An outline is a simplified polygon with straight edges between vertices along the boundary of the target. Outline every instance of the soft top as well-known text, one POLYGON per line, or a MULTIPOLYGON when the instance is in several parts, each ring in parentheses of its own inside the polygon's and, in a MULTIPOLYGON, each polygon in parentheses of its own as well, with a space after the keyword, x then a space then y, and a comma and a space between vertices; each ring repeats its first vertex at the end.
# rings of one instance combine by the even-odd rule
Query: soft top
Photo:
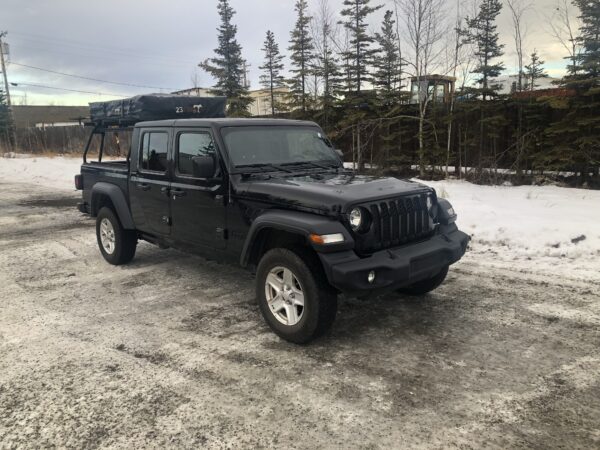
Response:
POLYGON ((183 118, 218 118, 225 117, 226 97, 205 97, 162 94, 150 94, 148 95, 141 95, 129 98, 111 101, 90 103, 90 114, 91 122, 97 125, 112 126, 129 126, 139 122, 183 118))

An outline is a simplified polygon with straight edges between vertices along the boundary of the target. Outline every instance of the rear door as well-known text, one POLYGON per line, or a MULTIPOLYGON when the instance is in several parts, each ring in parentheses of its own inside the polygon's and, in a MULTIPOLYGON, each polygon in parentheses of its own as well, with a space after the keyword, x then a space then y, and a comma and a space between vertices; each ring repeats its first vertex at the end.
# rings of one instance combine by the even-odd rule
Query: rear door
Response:
POLYGON ((191 244, 214 249, 221 249, 226 247, 225 234, 225 203, 223 175, 220 169, 218 152, 210 129, 184 129, 175 129, 174 148, 174 173, 171 188, 171 210, 173 239, 191 244), (194 176, 193 157, 213 155, 216 160, 214 177, 206 178, 198 178, 194 176))
POLYGON ((129 189, 131 202, 131 207, 137 228, 141 231, 161 236, 170 235, 170 203, 169 190, 170 186, 169 175, 170 157, 169 146, 171 130, 167 128, 150 128, 141 129, 138 144, 137 161, 131 161, 132 170, 129 189))

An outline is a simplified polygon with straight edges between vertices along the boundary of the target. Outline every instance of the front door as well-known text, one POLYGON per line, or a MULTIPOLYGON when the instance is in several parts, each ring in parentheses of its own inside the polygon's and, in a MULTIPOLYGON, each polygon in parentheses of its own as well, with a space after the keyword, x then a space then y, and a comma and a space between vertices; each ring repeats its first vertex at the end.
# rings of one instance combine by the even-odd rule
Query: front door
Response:
POLYGON ((165 236, 170 234, 170 203, 169 190, 170 186, 169 177, 169 144, 170 130, 150 128, 141 130, 139 141, 140 147, 138 151, 139 160, 131 162, 132 170, 129 187, 132 213, 138 230, 158 236, 165 236))
POLYGON ((177 129, 174 141, 174 173, 170 191, 173 238, 179 241, 212 249, 221 249, 226 247, 225 234, 225 203, 223 175, 219 167, 219 157, 210 129, 177 129), (213 156, 215 161, 215 170, 213 176, 206 178, 201 178, 195 175, 194 164, 194 157, 213 156))

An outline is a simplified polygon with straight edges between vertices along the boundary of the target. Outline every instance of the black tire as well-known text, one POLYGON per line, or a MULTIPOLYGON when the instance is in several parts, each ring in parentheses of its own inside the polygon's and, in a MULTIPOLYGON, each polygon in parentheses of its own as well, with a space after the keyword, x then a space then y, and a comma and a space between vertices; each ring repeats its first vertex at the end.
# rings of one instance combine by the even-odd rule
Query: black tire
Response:
POLYGON ((433 277, 415 283, 409 286, 399 289, 398 292, 414 296, 419 296, 424 295, 430 292, 440 286, 444 281, 448 273, 449 266, 445 266, 438 274, 433 277))
POLYGON ((256 295, 262 315, 269 326, 277 335, 286 340, 298 344, 304 344, 322 335, 329 330, 335 319, 337 308, 337 294, 327 282, 318 258, 310 252, 302 249, 291 250, 282 248, 277 248, 269 251, 262 257, 257 268, 256 285, 256 295), (270 272, 277 268, 286 268, 290 270, 301 286, 304 299, 304 305, 298 322, 294 325, 287 325, 279 321, 271 310, 267 298, 266 280, 270 272))
POLYGON ((97 242, 101 253, 105 260, 111 264, 116 265, 126 264, 132 260, 135 254, 137 243, 137 233, 133 230, 125 230, 113 210, 107 207, 102 207, 99 212, 96 219, 96 228, 97 242), (109 221, 114 231, 114 248, 111 254, 103 247, 101 236, 101 225, 103 220, 109 221))

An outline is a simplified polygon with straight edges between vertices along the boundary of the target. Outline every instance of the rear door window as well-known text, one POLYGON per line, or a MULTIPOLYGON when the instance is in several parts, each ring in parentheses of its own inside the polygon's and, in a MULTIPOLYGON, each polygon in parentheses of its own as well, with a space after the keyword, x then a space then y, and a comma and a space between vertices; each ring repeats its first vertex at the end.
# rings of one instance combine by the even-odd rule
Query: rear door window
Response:
POLYGON ((142 145, 140 157, 140 169, 146 171, 163 172, 167 172, 168 141, 168 132, 144 132, 142 140, 142 145))

